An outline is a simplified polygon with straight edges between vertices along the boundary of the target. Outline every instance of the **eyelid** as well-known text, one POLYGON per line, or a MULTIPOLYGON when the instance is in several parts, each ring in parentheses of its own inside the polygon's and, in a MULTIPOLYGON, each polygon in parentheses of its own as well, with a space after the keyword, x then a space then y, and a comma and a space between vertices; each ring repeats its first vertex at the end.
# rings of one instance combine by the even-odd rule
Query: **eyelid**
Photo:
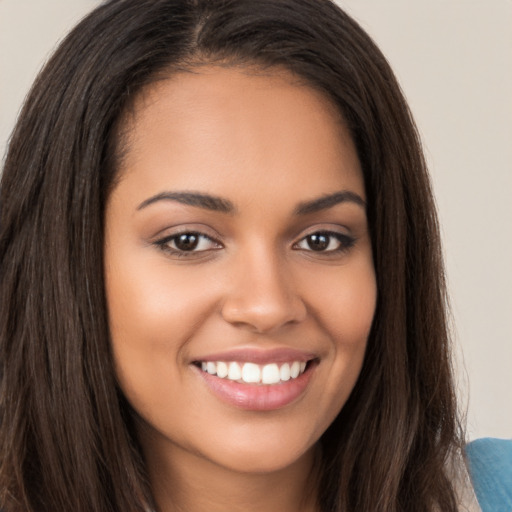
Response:
MULTIPOLYGON (((168 228, 159 232, 166 235, 155 236, 151 244, 157 246, 161 251, 176 257, 191 258, 205 256, 211 252, 216 251, 225 247, 224 243, 220 241, 221 236, 217 234, 213 235, 209 233, 213 230, 206 225, 180 225, 173 228, 168 228), (195 235, 204 241, 208 241, 209 247, 197 249, 195 246, 189 250, 172 247, 173 242, 183 235, 195 235)), ((344 226, 337 225, 333 228, 332 224, 327 226, 311 226, 300 234, 292 244, 292 249, 298 251, 302 251, 325 257, 338 255, 347 251, 356 243, 357 237, 345 232, 348 228, 344 226), (313 235, 324 235, 335 239, 339 242, 339 246, 335 248, 316 250, 310 247, 301 247, 300 244, 305 243, 307 238, 313 235)))
POLYGON ((352 235, 330 228, 315 227, 302 235, 299 239, 294 242, 292 247, 296 250, 300 250, 320 256, 330 256, 342 253, 347 251, 356 243, 357 239, 352 235), (300 247, 299 244, 306 241, 307 238, 314 235, 325 235, 337 239, 340 245, 334 249, 316 251, 310 248, 309 249, 300 247))
MULTIPOLYGON (((208 240, 214 244, 219 245, 218 242, 208 235, 200 232, 190 231, 184 231, 170 235, 166 237, 159 241, 159 243, 168 243, 175 240, 184 235, 192 235, 204 240, 208 240)), ((200 252, 199 250, 195 252, 200 252)))
POLYGON ((153 244, 157 246, 162 251, 173 256, 179 257, 190 258, 203 256, 207 253, 220 249, 224 246, 217 238, 200 230, 188 227, 180 227, 180 229, 154 240, 153 244), (183 235, 194 235, 202 239, 211 242, 212 247, 199 250, 193 249, 189 251, 171 247, 170 244, 183 235))

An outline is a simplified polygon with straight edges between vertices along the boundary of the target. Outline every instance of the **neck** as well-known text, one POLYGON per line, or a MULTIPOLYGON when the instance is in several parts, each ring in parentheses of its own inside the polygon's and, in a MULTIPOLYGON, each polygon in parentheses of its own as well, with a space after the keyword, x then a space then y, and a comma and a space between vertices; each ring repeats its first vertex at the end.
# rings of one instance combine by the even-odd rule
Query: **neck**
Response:
POLYGON ((196 454, 191 453, 171 443, 158 443, 158 448, 146 438, 142 443, 152 489, 158 512, 225 512, 254 512, 264 510, 268 512, 318 512, 316 496, 317 480, 315 476, 315 448, 311 449, 291 465, 284 468, 267 472, 252 473, 236 471, 219 465, 196 454))

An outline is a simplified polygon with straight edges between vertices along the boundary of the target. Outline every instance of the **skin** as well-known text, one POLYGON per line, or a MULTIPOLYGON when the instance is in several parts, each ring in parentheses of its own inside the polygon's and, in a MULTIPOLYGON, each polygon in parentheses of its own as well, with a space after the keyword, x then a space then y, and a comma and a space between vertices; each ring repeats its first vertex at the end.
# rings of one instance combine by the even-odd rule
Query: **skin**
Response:
POLYGON ((364 182, 353 142, 333 105, 324 97, 283 70, 261 72, 249 69, 204 67, 191 73, 180 73, 150 86, 138 99, 127 121, 127 150, 120 167, 120 178, 107 203, 105 256, 106 288, 113 350, 119 384, 133 408, 155 498, 160 511, 274 510, 279 511, 316 510, 313 468, 317 441, 344 405, 359 375, 374 312, 377 292, 366 216, 364 182), (220 400, 208 387, 193 362, 201 356, 244 347, 260 351, 282 347, 313 353, 316 361, 306 390, 291 403, 272 411, 244 410, 220 400), (234 210, 227 213, 154 196, 182 191, 213 195, 231 203, 234 210), (298 215, 299 205, 341 191, 350 191, 356 198, 298 215), (196 250, 176 252, 174 234, 189 231, 205 234, 196 250), (312 251, 308 234, 330 231, 341 236, 329 235, 327 250, 312 251))

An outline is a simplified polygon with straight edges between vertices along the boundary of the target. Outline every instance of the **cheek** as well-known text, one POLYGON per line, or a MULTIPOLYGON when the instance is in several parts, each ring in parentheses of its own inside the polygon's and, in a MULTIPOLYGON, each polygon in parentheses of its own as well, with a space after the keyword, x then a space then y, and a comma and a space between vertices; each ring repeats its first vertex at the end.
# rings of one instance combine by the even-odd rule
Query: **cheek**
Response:
MULTIPOLYGON (((175 423, 175 410, 186 411, 188 416, 192 415, 189 397, 180 390, 188 388, 190 378, 187 374, 186 358, 189 342, 206 317, 205 313, 211 305, 212 300, 201 285, 200 279, 193 279, 182 272, 172 272, 169 265, 155 258, 150 262, 131 261, 129 256, 107 271, 107 294, 111 340, 117 378, 123 393, 139 416, 152 425, 160 425, 164 431, 175 423)), ((189 425, 200 424, 196 417, 189 425)))
POLYGON ((343 287, 334 293, 330 306, 325 305, 324 316, 325 322, 329 324, 329 328, 338 341, 338 344, 358 347, 362 344, 366 345, 366 341, 370 330, 374 315, 376 302, 376 288, 373 278, 359 280, 352 286, 347 286, 346 282, 343 287), (328 314, 329 320, 326 319, 328 314))
POLYGON ((312 309, 318 323, 330 341, 331 357, 325 357, 326 371, 327 376, 323 386, 322 405, 331 412, 326 417, 328 421, 322 424, 322 429, 326 428, 337 415, 347 400, 359 376, 365 356, 367 342, 374 316, 377 297, 377 289, 372 260, 368 257, 353 265, 348 265, 324 278, 317 273, 316 285, 316 300, 312 309))
POLYGON ((208 308, 211 300, 207 293, 209 288, 200 274, 200 271, 193 273, 188 270, 171 271, 171 267, 159 256, 150 260, 138 261, 134 257, 131 262, 128 258, 107 269, 107 297, 112 338, 114 343, 120 340, 125 344, 143 345, 144 349, 151 345, 161 346, 163 351, 169 345, 176 349, 171 340, 187 338, 187 331, 196 328, 204 315, 204 310, 208 308))
POLYGON ((132 402, 141 396, 141 403, 151 397, 159 394, 157 387, 164 379, 174 379, 179 383, 184 377, 182 364, 186 357, 188 342, 207 317, 207 311, 212 308, 213 298, 207 293, 211 287, 206 286, 200 272, 192 276, 186 271, 174 271, 160 256, 143 260, 124 251, 124 257, 108 261, 106 267, 106 285, 110 332, 117 375, 122 389, 132 402), (155 374, 161 378, 155 379, 155 374))
POLYGON ((332 302, 332 310, 328 327, 335 341, 335 349, 338 357, 334 360, 340 375, 352 382, 353 387, 359 375, 365 355, 367 343, 375 312, 377 293, 376 283, 373 266, 369 267, 359 272, 355 272, 346 277, 335 298, 332 302))
POLYGON ((373 262, 368 251, 366 257, 356 258, 345 266, 341 266, 335 273, 330 269, 322 273, 318 272, 314 275, 314 279, 308 283, 310 307, 319 324, 327 331, 331 339, 341 350, 344 346, 347 350, 357 350, 365 347, 375 312, 377 296, 377 288, 373 262))

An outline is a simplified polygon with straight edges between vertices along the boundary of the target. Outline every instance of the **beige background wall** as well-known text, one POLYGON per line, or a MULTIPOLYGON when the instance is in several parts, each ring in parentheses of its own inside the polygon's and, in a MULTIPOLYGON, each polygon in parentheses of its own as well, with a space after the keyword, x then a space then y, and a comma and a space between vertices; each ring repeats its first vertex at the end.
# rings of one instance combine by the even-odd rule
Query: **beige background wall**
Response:
MULTIPOLYGON (((483 436, 512 437, 512 279, 512 0, 338 0, 371 33, 394 67, 415 115, 423 138, 431 168, 442 222, 449 282, 453 303, 457 344, 464 356, 465 372, 459 355, 458 370, 461 396, 469 398, 469 437, 474 438, 483 436)), ((38 69, 56 43, 81 16, 98 4, 98 0, 0 0, 0 154, 4 154, 8 137, 23 99, 38 69)))

